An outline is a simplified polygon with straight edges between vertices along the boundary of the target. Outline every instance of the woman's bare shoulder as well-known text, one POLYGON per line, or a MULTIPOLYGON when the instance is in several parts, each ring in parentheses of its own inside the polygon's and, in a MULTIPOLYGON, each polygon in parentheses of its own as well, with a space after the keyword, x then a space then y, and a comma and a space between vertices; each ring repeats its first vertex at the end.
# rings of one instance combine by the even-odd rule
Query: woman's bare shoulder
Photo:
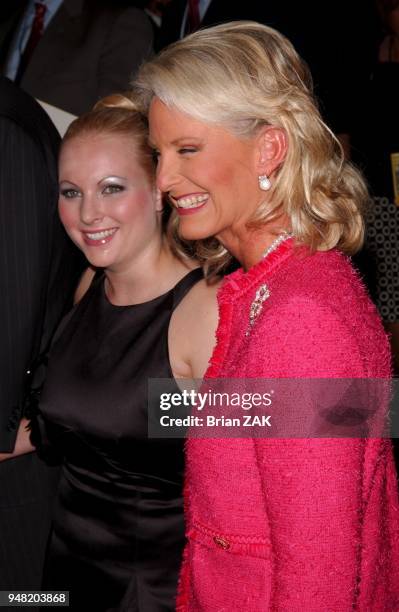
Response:
POLYGON ((195 284, 176 309, 172 317, 169 329, 169 342, 171 366, 174 372, 183 377, 201 378, 205 371, 213 350, 218 319, 217 293, 221 283, 221 279, 217 279, 211 283, 204 279, 195 284))
POLYGON ((196 331, 200 332, 202 328, 204 334, 208 333, 207 326, 215 326, 218 319, 218 315, 217 294, 221 283, 221 278, 210 282, 205 278, 194 285, 190 290, 176 309, 175 314, 175 319, 178 324, 191 331, 190 335, 196 331))
POLYGON ((222 282, 221 278, 217 277, 217 278, 210 280, 204 278, 195 284, 188 292, 180 304, 178 308, 186 314, 190 314, 194 311, 201 310, 204 308, 217 308, 217 301, 216 296, 222 282))

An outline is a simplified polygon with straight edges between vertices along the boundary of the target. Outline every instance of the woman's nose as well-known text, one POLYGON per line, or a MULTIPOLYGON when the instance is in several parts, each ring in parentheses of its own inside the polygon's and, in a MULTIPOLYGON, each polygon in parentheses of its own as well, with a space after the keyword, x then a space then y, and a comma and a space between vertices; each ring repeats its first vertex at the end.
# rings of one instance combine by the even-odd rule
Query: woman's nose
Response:
POLYGON ((95 195, 91 196, 85 195, 82 199, 80 213, 80 217, 82 222, 87 225, 90 225, 97 222, 102 220, 104 216, 102 205, 98 198, 95 195))
POLYGON ((156 175, 156 182, 157 186, 162 192, 166 193, 172 191, 174 186, 178 183, 180 175, 179 174, 177 162, 173 162, 170 156, 165 155, 158 158, 157 170, 156 175))

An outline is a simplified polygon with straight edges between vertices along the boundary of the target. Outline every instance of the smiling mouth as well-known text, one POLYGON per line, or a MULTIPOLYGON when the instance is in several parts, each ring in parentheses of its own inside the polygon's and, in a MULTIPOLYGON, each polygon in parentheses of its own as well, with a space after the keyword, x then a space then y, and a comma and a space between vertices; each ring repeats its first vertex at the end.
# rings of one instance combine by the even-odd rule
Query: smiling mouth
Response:
POLYGON ((198 195, 187 196, 179 198, 175 198, 171 195, 169 196, 172 203, 176 208, 181 209, 189 209, 196 208, 204 204, 207 200, 209 196, 208 194, 204 194, 198 195))
POLYGON ((84 232, 84 234, 89 240, 96 241, 100 241, 105 239, 113 235, 117 230, 117 228, 112 228, 112 229, 95 232, 92 233, 84 232))

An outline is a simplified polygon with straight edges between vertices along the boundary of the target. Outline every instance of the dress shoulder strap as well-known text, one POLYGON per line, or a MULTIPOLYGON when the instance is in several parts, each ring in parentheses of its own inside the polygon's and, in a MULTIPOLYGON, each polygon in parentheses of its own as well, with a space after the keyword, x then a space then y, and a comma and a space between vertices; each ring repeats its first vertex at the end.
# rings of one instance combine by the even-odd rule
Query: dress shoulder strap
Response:
POLYGON ((204 276, 202 268, 196 268, 183 277, 176 285, 173 290, 173 310, 175 309, 185 296, 192 287, 198 282, 203 279, 204 276))
POLYGON ((93 292, 101 291, 102 286, 104 281, 105 274, 103 268, 96 269, 93 277, 90 282, 89 286, 87 287, 86 291, 80 301, 82 303, 87 295, 88 300, 92 296, 93 292))

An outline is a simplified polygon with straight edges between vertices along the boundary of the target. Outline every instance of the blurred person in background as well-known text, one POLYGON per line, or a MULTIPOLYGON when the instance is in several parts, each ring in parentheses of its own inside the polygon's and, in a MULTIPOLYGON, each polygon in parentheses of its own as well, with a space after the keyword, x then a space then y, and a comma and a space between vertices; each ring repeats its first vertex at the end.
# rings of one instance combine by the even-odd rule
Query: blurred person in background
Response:
POLYGON ((362 84, 362 103, 359 107, 354 133, 354 159, 364 172, 373 197, 368 208, 365 246, 357 261, 364 275, 373 298, 377 305, 386 327, 390 333, 394 353, 396 374, 399 375, 399 127, 397 107, 397 92, 399 81, 399 0, 377 0, 376 7, 380 22, 379 34, 375 39, 374 54, 367 79, 362 84))
POLYGON ((130 80, 140 64, 153 50, 153 32, 150 20, 143 10, 117 1, 97 0, 28 0, 10 9, 10 2, 6 0, 0 9, 3 13, 2 42, 0 49, 0 72, 16 82, 26 91, 36 98, 78 116, 89 110, 98 99, 113 92, 126 90, 130 80))
POLYGON ((157 51, 161 48, 160 38, 162 25, 163 16, 166 8, 173 0, 132 0, 130 4, 138 7, 143 9, 150 18, 153 26, 154 34, 154 50, 157 51))
POLYGON ((78 251, 67 238, 57 215, 57 158, 60 137, 46 114, 33 98, 4 77, 0 77, 0 230, 1 238, 0 313, 3 329, 0 351, 0 457, 9 460, 0 462, 0 590, 27 590, 40 588, 45 547, 48 535, 52 502, 58 478, 58 468, 48 468, 34 453, 21 457, 11 458, 17 450, 17 431, 26 429, 24 414, 28 403, 31 373, 42 359, 61 316, 72 304, 73 292, 82 268, 78 251))

